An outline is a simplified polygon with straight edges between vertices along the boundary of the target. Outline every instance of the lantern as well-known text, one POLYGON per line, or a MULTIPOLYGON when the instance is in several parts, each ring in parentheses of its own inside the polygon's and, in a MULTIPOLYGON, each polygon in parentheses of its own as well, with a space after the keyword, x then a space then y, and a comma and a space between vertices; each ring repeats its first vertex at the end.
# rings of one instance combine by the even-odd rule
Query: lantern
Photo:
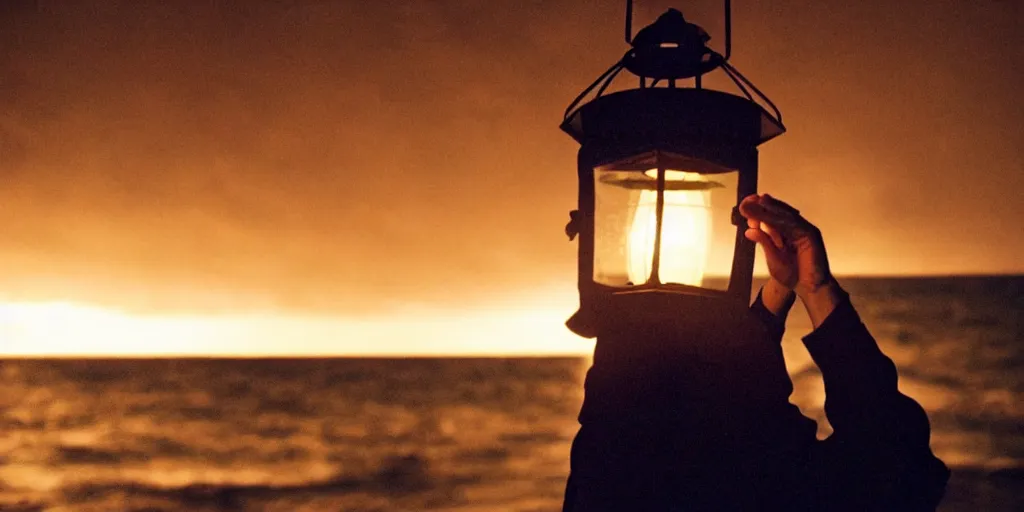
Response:
POLYGON ((755 245, 744 237, 746 222, 738 213, 738 201, 757 190, 757 146, 785 131, 778 108, 728 62, 731 51, 730 2, 726 0, 726 53, 721 54, 706 46, 711 37, 700 27, 686 21, 679 11, 670 9, 651 25, 631 36, 631 2, 627 2, 626 42, 631 46, 624 56, 578 96, 566 110, 561 128, 581 144, 578 156, 578 206, 567 228, 570 238, 579 233, 578 274, 580 309, 566 324, 576 333, 590 338, 611 325, 622 322, 659 322, 682 317, 699 318, 703 311, 746 308, 750 297, 755 245), (731 79, 742 96, 702 87, 703 76, 718 71, 731 79), (605 94, 623 69, 638 78, 637 87, 605 94))

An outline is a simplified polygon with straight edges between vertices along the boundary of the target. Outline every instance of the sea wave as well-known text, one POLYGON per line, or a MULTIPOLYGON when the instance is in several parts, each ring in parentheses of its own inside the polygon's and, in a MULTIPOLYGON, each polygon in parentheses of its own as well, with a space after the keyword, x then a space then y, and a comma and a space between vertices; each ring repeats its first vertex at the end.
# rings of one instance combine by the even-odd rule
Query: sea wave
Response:
MULTIPOLYGON (((364 474, 349 474, 340 472, 334 476, 322 480, 294 483, 259 482, 255 483, 217 483, 195 482, 183 485, 169 486, 153 482, 131 481, 86 482, 64 488, 62 492, 63 499, 71 505, 98 504, 120 502, 133 506, 160 502, 177 510, 244 510, 253 502, 287 499, 299 496, 311 497, 342 496, 354 493, 365 493, 392 497, 420 493, 430 490, 445 490, 449 494, 461 487, 479 483, 480 477, 433 471, 426 457, 416 454, 407 454, 386 458, 374 469, 364 474)), ((481 457, 504 457, 502 453, 480 452, 481 457)))

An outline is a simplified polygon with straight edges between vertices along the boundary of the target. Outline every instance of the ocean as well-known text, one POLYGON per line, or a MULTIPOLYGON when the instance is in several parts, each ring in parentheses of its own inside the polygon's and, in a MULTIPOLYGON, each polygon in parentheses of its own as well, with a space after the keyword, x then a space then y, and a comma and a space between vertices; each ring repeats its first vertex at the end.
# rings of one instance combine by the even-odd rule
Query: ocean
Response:
MULTIPOLYGON (((559 511, 588 359, 584 358, 449 359, 340 359, 4 360, 0 366, 0 510, 7 511, 382 511, 559 511)), ((899 368, 901 389, 925 406, 933 426, 932 447, 954 472, 941 511, 1024 511, 1024 276, 909 279, 842 279, 867 325, 899 368)), ((791 400, 819 423, 821 437, 830 432, 822 410, 823 392, 820 376, 798 340, 811 328, 798 303, 790 319, 784 347, 795 390, 791 400)))

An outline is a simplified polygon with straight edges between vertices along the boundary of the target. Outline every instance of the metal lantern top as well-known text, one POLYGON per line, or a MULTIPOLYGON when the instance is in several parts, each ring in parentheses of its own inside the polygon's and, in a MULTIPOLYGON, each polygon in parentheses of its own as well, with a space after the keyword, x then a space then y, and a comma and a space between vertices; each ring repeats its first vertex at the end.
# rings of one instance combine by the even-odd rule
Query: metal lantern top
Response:
POLYGON ((725 0, 725 54, 718 53, 707 45, 711 38, 704 29, 687 21, 679 10, 669 9, 653 23, 632 36, 632 0, 627 0, 626 21, 626 40, 631 46, 624 56, 574 99, 565 112, 561 129, 581 143, 595 142, 618 145, 663 147, 683 141, 714 146, 756 146, 785 132, 781 112, 759 89, 728 62, 731 55, 731 0, 725 0), (743 96, 702 88, 702 76, 717 70, 724 72, 743 96), (604 95, 606 91, 624 68, 639 78, 639 87, 604 95), (693 87, 678 87, 678 80, 693 79, 693 87), (589 102, 581 104, 592 92, 594 97, 589 102))

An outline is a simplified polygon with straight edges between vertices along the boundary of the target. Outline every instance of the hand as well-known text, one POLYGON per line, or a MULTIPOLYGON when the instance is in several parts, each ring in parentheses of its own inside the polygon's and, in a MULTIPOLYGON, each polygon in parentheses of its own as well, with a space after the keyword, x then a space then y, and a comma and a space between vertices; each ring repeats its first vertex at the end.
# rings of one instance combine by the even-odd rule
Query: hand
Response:
POLYGON ((760 196, 755 194, 744 198, 739 205, 740 212, 749 222, 744 236, 762 246, 771 278, 787 289, 794 290, 808 308, 815 327, 835 308, 841 293, 831 273, 821 233, 816 227, 800 215, 795 208, 766 194, 760 196))

